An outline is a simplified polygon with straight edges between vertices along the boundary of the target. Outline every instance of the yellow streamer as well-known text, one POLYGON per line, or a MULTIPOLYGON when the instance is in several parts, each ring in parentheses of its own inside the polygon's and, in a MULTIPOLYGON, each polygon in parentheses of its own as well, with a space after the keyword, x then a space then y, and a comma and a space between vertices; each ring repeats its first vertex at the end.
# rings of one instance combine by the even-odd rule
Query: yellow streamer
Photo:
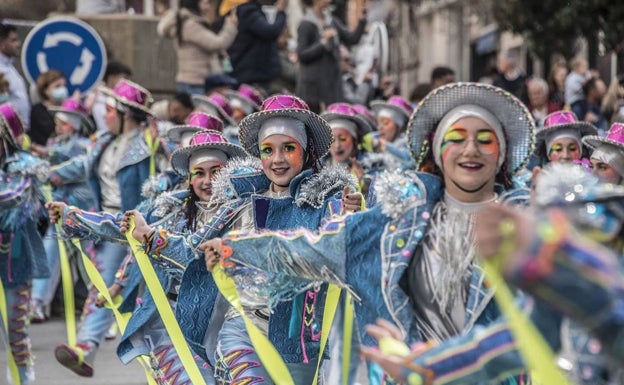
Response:
POLYGON ((132 236, 135 227, 134 218, 130 217, 129 224, 129 228, 126 233, 126 237, 135 256, 138 265, 142 274, 147 287, 153 298, 164 325, 167 331, 192 384, 197 385, 205 385, 204 379, 197 366, 197 364, 184 337, 160 282, 148 257, 143 250, 141 243, 132 236))
POLYGON ((343 343, 342 366, 342 384, 347 385, 349 378, 349 372, 351 357, 351 351, 352 347, 351 345, 353 332, 354 318, 354 309, 352 296, 349 292, 345 292, 344 320, 343 327, 343 343))
MULTIPOLYGON (((237 311, 241 316, 245 324, 250 340, 264 367, 275 384, 280 385, 296 385, 288 369, 286 364, 271 342, 245 314, 237 291, 235 282, 231 277, 227 276, 220 264, 216 264, 212 272, 214 280, 220 292, 237 311)), ((319 368, 328 337, 330 328, 334 318, 340 295, 341 289, 334 285, 329 285, 328 292, 326 298, 325 309, 322 322, 320 349, 317 364, 316 372, 313 385, 317 384, 319 368)))
POLYGON ((155 156, 160 144, 158 138, 152 138, 152 133, 149 127, 144 131, 145 140, 150 150, 150 177, 154 177, 156 175, 156 171, 155 156))
MULTIPOLYGON (((71 346, 76 346, 76 324, 75 313, 74 290, 74 285, 67 250, 65 243, 60 236, 62 230, 61 226, 58 222, 55 226, 57 239, 57 243, 59 251, 59 255, 63 293, 65 313, 67 342, 71 346)), ((45 185, 42 190, 44 198, 48 203, 53 201, 52 193, 50 185, 45 185)))
POLYGON ((482 259, 482 265, 490 282, 496 289, 494 296, 503 315, 506 317, 507 323, 513 335, 523 359, 530 371, 533 383, 548 385, 552 384, 565 385, 569 383, 563 374, 555 365, 555 358, 550 348, 532 323, 525 314, 520 311, 515 305, 513 295, 501 276, 498 269, 491 263, 482 259))
POLYGON ((21 385, 21 381, 17 365, 11 349, 10 343, 8 323, 8 313, 6 297, 4 287, 0 279, 0 311, 4 328, 4 333, 6 337, 7 349, 7 355, 9 370, 12 378, 15 385, 21 385))

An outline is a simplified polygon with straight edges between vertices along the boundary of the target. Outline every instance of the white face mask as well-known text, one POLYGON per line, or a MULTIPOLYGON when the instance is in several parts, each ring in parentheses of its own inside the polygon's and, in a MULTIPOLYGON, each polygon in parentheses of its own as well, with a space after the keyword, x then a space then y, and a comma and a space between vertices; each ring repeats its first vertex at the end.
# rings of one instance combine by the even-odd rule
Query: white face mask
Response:
POLYGON ((69 94, 68 91, 67 87, 63 86, 62 87, 58 87, 53 89, 51 92, 51 99, 56 102, 60 103, 67 99, 69 94))
POLYGON ((9 93, 7 92, 3 92, 5 93, 0 93, 0 104, 2 104, 6 103, 9 99, 9 93))

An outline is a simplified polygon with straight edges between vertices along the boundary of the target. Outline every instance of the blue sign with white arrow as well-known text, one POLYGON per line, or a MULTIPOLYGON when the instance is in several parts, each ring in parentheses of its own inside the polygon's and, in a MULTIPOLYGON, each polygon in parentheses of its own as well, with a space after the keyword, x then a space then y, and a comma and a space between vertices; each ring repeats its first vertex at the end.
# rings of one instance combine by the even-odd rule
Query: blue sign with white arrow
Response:
POLYGON ((21 55, 22 67, 26 76, 31 83, 36 82, 37 77, 42 73, 52 69, 58 70, 65 75, 70 96, 75 90, 86 92, 98 84, 103 77, 107 60, 106 51, 102 39, 92 27, 81 20, 69 17, 55 17, 44 21, 36 25, 27 36, 24 42, 21 55))

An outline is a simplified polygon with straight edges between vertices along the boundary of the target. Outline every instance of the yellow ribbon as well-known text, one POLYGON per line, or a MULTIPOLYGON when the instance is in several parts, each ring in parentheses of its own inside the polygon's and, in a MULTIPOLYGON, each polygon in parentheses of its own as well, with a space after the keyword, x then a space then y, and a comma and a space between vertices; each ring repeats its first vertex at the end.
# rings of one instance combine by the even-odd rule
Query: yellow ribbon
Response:
POLYGON ((349 371, 351 356, 351 345, 353 332, 354 316, 353 296, 347 291, 345 297, 343 332, 343 338, 342 371, 342 385, 348 385, 349 375, 349 371))
MULTIPOLYGON (((250 319, 246 316, 239 297, 234 280, 226 274, 220 264, 216 264, 212 272, 214 280, 220 292, 237 311, 241 316, 245 324, 250 340, 264 367, 275 384, 284 385, 296 385, 282 357, 269 340, 250 319)), ((316 385, 318 380, 318 374, 325 346, 329 335, 329 331, 334 318, 341 290, 336 285, 330 284, 328 290, 326 298, 325 309, 322 322, 321 337, 321 341, 315 376, 312 385, 316 385)))
MULTIPOLYGON (((74 286, 69 260, 65 243, 60 236, 62 230, 60 222, 55 225, 59 255, 62 282, 66 324, 66 332, 68 344, 71 346, 75 346, 76 342, 76 322, 75 315, 74 286)), ((51 186, 49 185, 45 185, 42 190, 44 198, 48 203, 53 201, 51 186)))
POLYGON ((514 297, 494 264, 482 259, 482 265, 492 286, 496 288, 494 295, 501 312, 505 317, 516 342, 517 347, 530 371, 533 383, 548 385, 552 384, 567 385, 568 381, 561 371, 555 365, 555 358, 552 351, 528 317, 517 308, 514 303, 514 297))
POLYGON ((147 287, 150 292, 165 327, 192 384, 197 385, 205 385, 204 379, 188 346, 161 284, 148 257, 144 251, 141 243, 132 236, 135 227, 134 218, 130 217, 128 229, 126 232, 126 237, 135 256, 138 265, 142 274, 147 287))
POLYGON ((20 385, 21 381, 18 368, 14 357, 11 350, 9 333, 8 322, 8 313, 6 297, 4 287, 0 279, 0 311, 4 328, 6 338, 7 346, 7 355, 9 370, 12 378, 15 385, 20 385))
POLYGON ((156 175, 156 171, 155 156, 157 151, 159 147, 160 141, 156 138, 152 138, 151 130, 148 127, 144 132, 145 140, 148 147, 150 151, 150 177, 154 177, 156 175))

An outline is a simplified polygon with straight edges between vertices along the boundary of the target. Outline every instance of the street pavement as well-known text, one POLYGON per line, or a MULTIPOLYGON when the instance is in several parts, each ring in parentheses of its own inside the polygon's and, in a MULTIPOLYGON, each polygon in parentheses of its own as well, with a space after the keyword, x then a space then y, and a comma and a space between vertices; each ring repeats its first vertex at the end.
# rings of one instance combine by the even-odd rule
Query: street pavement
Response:
MULTIPOLYGON (((63 321, 59 319, 53 319, 45 323, 31 325, 30 332, 33 351, 35 355, 35 364, 36 380, 34 385, 142 385, 147 384, 142 366, 135 361, 126 366, 121 363, 115 353, 118 339, 104 342, 96 355, 94 375, 92 378, 80 377, 69 370, 58 364, 54 356, 54 347, 66 341, 66 329, 63 321)), ((6 346, 0 334, 0 384, 5 384, 6 368, 6 346)))

